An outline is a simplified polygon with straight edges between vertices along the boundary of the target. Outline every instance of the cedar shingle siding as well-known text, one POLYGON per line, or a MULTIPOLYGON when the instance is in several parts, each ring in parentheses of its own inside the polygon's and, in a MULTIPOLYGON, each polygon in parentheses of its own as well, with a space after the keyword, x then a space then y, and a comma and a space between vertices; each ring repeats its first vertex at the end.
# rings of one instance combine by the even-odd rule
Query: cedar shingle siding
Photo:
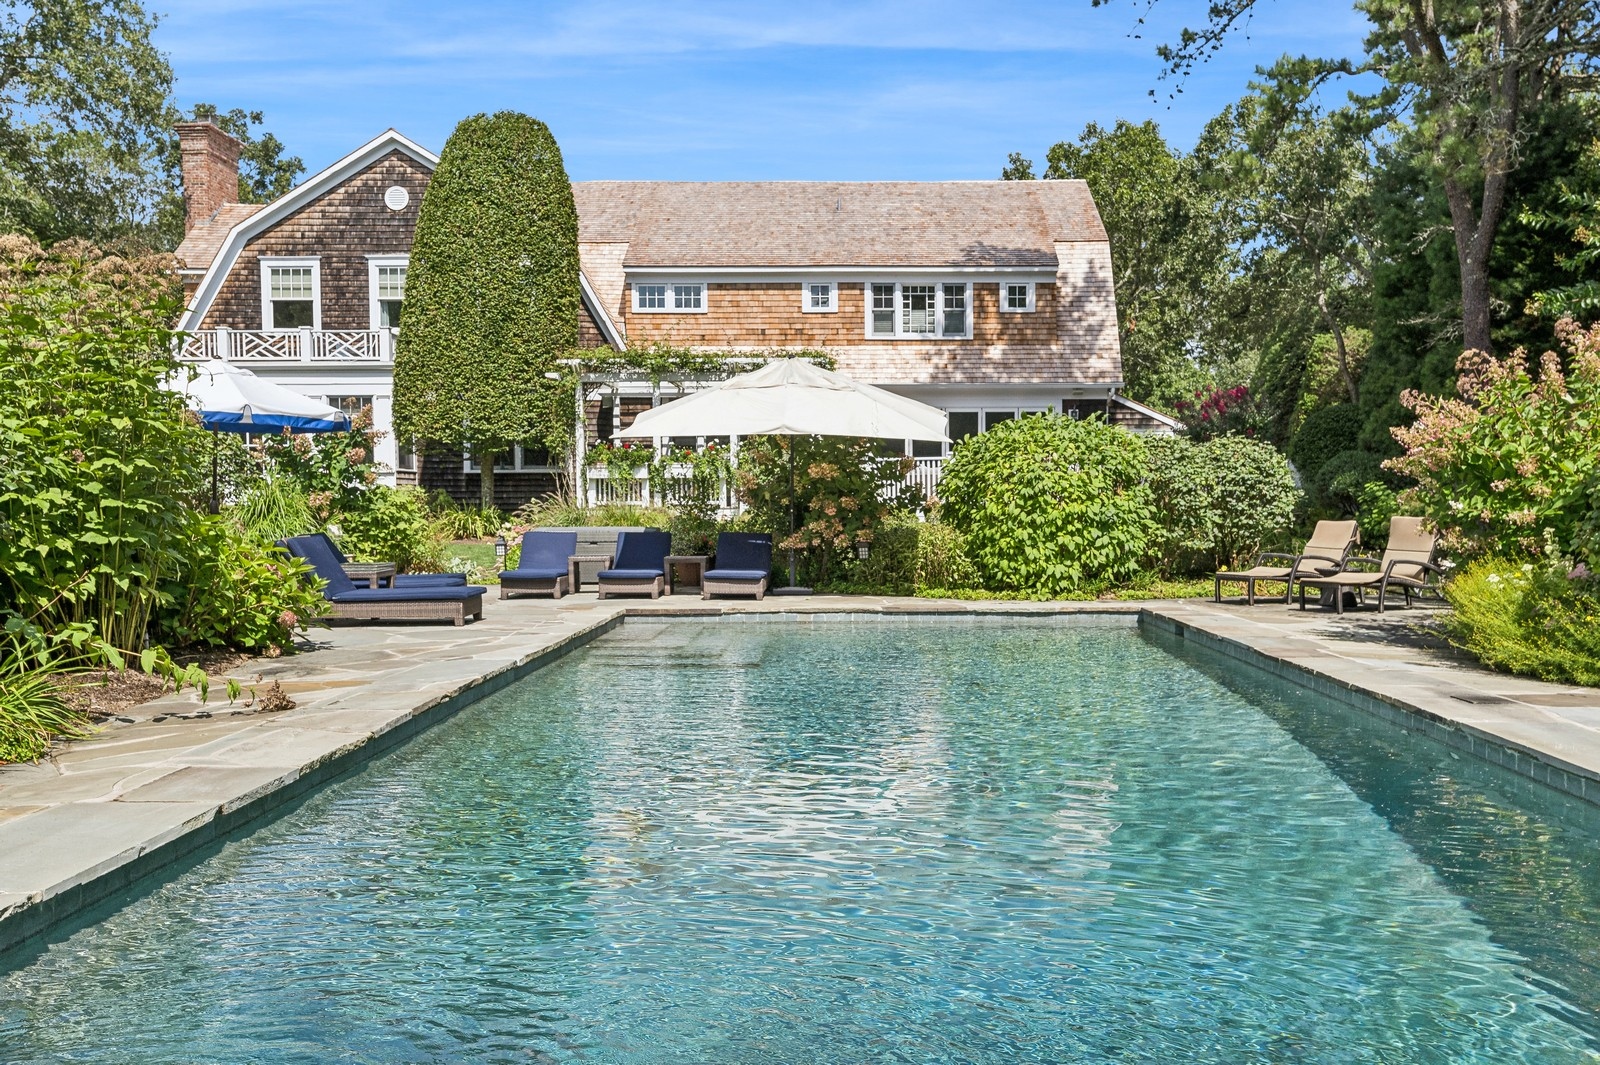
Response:
POLYGON ((409 254, 420 204, 431 173, 423 164, 396 150, 254 238, 246 245, 204 317, 201 328, 225 327, 254 330, 263 328, 260 256, 320 256, 322 328, 330 330, 363 330, 371 327, 368 256, 409 254), (400 211, 391 211, 383 202, 384 191, 395 184, 407 189, 411 202, 400 211))

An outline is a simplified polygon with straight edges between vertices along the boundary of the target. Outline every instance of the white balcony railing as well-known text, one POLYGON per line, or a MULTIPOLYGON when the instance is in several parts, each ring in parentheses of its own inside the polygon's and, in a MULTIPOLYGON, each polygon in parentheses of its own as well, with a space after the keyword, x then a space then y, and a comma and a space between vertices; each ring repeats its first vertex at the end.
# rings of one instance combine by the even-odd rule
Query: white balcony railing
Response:
POLYGON ((937 489, 941 479, 943 466, 946 460, 941 458, 916 458, 912 469, 906 475, 906 482, 910 485, 921 488, 927 498, 932 499, 937 496, 937 489))
POLYGON ((218 358, 239 363, 280 364, 295 363, 393 365, 395 330, 386 328, 373 330, 327 330, 303 329, 276 331, 219 329, 195 331, 184 336, 179 358, 196 361, 218 358))
MULTIPOLYGON (((631 477, 614 477, 608 468, 601 466, 588 467, 585 476, 588 505, 677 506, 690 502, 693 496, 691 466, 669 467, 660 493, 654 490, 646 470, 642 467, 634 471, 631 477)), ((739 509, 732 483, 725 478, 715 494, 719 510, 730 513, 739 509)))

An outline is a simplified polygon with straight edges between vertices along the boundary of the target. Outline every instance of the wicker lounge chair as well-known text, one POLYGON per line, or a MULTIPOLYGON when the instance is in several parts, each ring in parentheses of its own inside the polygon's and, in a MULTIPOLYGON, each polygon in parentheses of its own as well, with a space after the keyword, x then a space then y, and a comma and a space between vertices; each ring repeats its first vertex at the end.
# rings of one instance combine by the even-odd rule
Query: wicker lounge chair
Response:
POLYGON ((714 567, 702 574, 701 591, 702 599, 709 599, 713 595, 753 595, 758 601, 764 598, 770 579, 772 548, 772 535, 763 533, 737 533, 723 532, 718 535, 714 567))
POLYGON ((346 575, 326 542, 318 537, 294 537, 287 540, 288 550, 306 561, 326 583, 323 592, 327 604, 322 617, 379 620, 449 620, 459 627, 467 617, 482 618, 485 586, 436 584, 409 587, 376 589, 357 587, 346 575))
POLYGON ((671 533, 659 530, 647 530, 642 532, 623 532, 618 538, 616 558, 613 568, 600 571, 598 575, 598 598, 603 601, 609 594, 649 594, 652 599, 659 598, 665 587, 665 558, 671 551, 671 533))
POLYGON ((1437 544, 1437 535, 1423 530, 1423 518, 1397 516, 1391 519, 1388 543, 1381 559, 1359 556, 1347 560, 1350 565, 1367 564, 1377 567, 1375 571, 1359 571, 1350 569, 1330 575, 1298 578, 1300 609, 1305 610, 1307 587, 1330 592, 1338 613, 1344 613, 1344 591, 1356 591, 1363 605, 1367 589, 1378 591, 1378 610, 1383 613, 1388 591, 1392 588, 1400 590, 1408 608, 1413 596, 1425 592, 1438 593, 1438 578, 1444 570, 1433 562, 1437 544))
MULTIPOLYGON (((418 586, 448 585, 463 586, 467 583, 467 575, 463 573, 423 573, 419 574, 403 573, 386 579, 388 583, 380 586, 404 588, 418 586)), ((317 532, 307 536, 322 540, 333 554, 341 568, 349 564, 349 560, 334 540, 325 533, 317 532)), ((279 546, 292 551, 287 540, 277 542, 279 546)))
POLYGON ((1245 583, 1246 604, 1254 606, 1256 584, 1260 582, 1284 582, 1283 604, 1289 603, 1295 578, 1320 576, 1331 570, 1342 569, 1351 552, 1359 543, 1358 523, 1352 521, 1318 521, 1310 539, 1299 554, 1268 552, 1258 554, 1253 567, 1240 571, 1224 571, 1214 574, 1214 602, 1221 602, 1221 584, 1225 581, 1245 583), (1275 566, 1262 564, 1272 559, 1289 561, 1287 566, 1275 566))
POLYGON ((518 568, 500 572, 500 598, 505 599, 511 594, 525 593, 548 594, 557 600, 573 589, 569 586, 569 559, 577 553, 577 532, 551 532, 529 531, 522 537, 518 568))

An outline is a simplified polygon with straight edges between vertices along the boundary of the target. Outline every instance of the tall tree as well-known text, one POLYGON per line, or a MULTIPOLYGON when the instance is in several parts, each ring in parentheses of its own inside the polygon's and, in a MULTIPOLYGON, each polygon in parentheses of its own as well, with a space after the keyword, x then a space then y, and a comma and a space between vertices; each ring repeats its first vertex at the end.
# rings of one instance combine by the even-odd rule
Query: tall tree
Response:
POLYGON ((77 236, 104 240, 135 233, 150 225, 164 190, 165 175, 160 160, 172 114, 169 104, 172 71, 150 39, 156 20, 135 0, 0 0, 0 229, 23 232, 47 241, 77 236))
MULTIPOLYGON (((1406 142, 1438 186, 1447 204, 1459 278, 1461 341, 1468 348, 1489 351, 1493 347, 1490 266, 1496 236, 1505 217, 1510 179, 1520 163, 1532 115, 1567 89, 1591 85, 1600 48, 1600 14, 1593 0, 1359 0, 1357 6, 1373 24, 1361 59, 1285 59, 1274 70, 1279 79, 1315 85, 1336 74, 1376 74, 1384 81, 1375 94, 1351 94, 1355 106, 1375 125, 1392 120, 1408 119, 1412 131, 1406 142)), ((1183 29, 1178 42, 1158 49, 1173 74, 1184 75, 1220 48, 1228 34, 1252 13, 1258 0, 1213 0, 1203 27, 1183 29)))
POLYGON ((493 504, 495 459, 514 445, 546 435, 538 411, 551 409, 542 399, 558 357, 576 347, 579 303, 576 208, 559 147, 545 124, 524 114, 501 112, 465 118, 450 136, 422 201, 407 280, 406 319, 396 350, 394 413, 397 433, 432 443, 469 448, 481 470, 480 495, 485 506, 493 504))
MULTIPOLYGON (((1201 342, 1213 309, 1207 300, 1208 288, 1226 274, 1227 241, 1221 239, 1211 204, 1183 154, 1170 148, 1153 121, 1136 125, 1119 120, 1111 130, 1090 122, 1075 143, 1063 141, 1049 148, 1043 179, 1082 179, 1089 185, 1110 238, 1124 368, 1128 392, 1135 397, 1167 405, 1189 396, 1225 354, 1201 342)), ((1034 164, 1014 152, 1001 176, 1011 179, 1032 178, 1034 164)))

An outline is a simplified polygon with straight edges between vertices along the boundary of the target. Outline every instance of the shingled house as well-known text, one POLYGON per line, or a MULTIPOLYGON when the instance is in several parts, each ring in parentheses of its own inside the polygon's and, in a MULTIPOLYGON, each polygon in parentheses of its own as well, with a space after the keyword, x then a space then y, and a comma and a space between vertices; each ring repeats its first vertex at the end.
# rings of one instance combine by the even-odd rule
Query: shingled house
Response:
MULTIPOLYGON (((661 342, 720 351, 827 350, 843 373, 943 408, 954 440, 1032 412, 1101 413, 1141 431, 1168 431, 1172 422, 1117 395, 1122 379, 1108 239, 1083 182, 594 182, 576 183, 583 295, 581 344, 618 349, 661 342)), ((353 410, 369 408, 379 430, 390 431, 394 339, 401 320, 407 259, 420 202, 438 157, 391 129, 268 205, 237 204, 237 141, 204 121, 181 124, 187 233, 178 253, 187 292, 185 356, 228 358, 288 387, 353 410)), ((477 468, 460 453, 399 447, 391 433, 378 452, 400 483, 419 483, 475 499, 477 468)), ((602 440, 645 408, 675 394, 643 381, 605 380, 585 384, 583 436, 602 440)), ((495 480, 508 506, 553 487, 553 471, 537 453, 515 450, 495 480)), ((906 442, 927 477, 936 475, 946 447, 932 442, 906 442)))

